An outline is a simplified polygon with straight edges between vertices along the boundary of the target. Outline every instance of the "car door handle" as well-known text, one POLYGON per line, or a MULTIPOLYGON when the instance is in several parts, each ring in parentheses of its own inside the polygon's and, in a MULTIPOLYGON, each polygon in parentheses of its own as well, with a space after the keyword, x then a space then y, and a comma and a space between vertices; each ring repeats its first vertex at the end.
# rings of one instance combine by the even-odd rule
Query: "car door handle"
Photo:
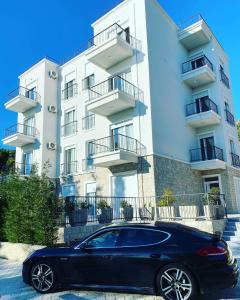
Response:
POLYGON ((150 257, 154 259, 160 258, 160 254, 151 254, 150 257))

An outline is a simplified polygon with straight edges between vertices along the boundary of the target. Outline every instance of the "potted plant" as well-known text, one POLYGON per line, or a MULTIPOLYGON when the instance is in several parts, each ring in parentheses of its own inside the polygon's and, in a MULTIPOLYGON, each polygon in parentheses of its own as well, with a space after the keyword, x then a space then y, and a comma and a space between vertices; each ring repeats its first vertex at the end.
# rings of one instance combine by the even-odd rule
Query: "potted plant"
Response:
POLYGON ((104 224, 111 223, 113 219, 113 210, 108 204, 106 200, 100 200, 97 204, 97 210, 98 208, 101 212, 98 216, 98 221, 100 224, 104 224))
POLYGON ((132 221, 133 219, 133 208, 131 204, 129 204, 126 200, 122 200, 124 201, 121 201, 120 205, 123 210, 123 214, 125 221, 132 221))
POLYGON ((205 217, 208 218, 218 219, 223 218, 225 213, 224 208, 221 204, 220 201, 220 189, 217 187, 212 187, 209 194, 205 194, 203 198, 204 212, 205 217))
POLYGON ((75 225, 73 214, 75 206, 75 205, 68 196, 65 200, 65 218, 68 217, 69 223, 71 227, 74 227, 75 225))
POLYGON ((73 216, 74 224, 77 226, 83 226, 87 224, 88 218, 88 211, 89 209, 92 205, 88 203, 88 201, 84 200, 86 201, 82 201, 78 204, 78 208, 73 211, 73 216))
POLYGON ((164 189, 162 197, 159 200, 157 204, 158 208, 157 210, 158 212, 158 218, 161 219, 173 219, 176 217, 177 213, 177 207, 173 205, 176 201, 176 198, 173 197, 173 191, 169 188, 165 188, 167 189, 164 189))

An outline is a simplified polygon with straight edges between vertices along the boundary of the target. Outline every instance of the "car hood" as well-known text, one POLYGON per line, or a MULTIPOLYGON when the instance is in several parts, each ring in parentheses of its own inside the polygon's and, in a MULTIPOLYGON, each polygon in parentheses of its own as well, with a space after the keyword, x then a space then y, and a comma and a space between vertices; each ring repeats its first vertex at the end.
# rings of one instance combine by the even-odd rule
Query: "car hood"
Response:
POLYGON ((31 254, 29 258, 36 257, 49 257, 53 256, 57 257, 58 256, 65 255, 69 254, 72 250, 72 248, 70 247, 57 247, 51 248, 45 247, 47 248, 44 248, 37 250, 31 254))

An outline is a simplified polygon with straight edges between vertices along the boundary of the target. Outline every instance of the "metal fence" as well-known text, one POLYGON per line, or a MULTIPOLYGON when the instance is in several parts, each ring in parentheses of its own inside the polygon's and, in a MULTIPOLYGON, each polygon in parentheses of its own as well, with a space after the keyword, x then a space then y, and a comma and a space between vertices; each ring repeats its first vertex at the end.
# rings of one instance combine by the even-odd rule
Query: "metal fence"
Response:
POLYGON ((190 116, 204 112, 211 111, 213 111, 218 114, 218 106, 208 97, 204 98, 206 99, 196 99, 195 102, 193 102, 189 104, 186 105, 186 116, 190 116))
POLYGON ((182 72, 183 74, 196 69, 200 68, 204 66, 208 66, 213 72, 213 65, 209 59, 204 55, 198 57, 183 63, 182 66, 182 72))
POLYGON ((5 128, 5 133, 4 137, 6 138, 13 135, 17 134, 21 134, 29 136, 35 137, 37 133, 37 131, 35 127, 29 126, 25 124, 22 124, 18 123, 6 129, 5 128))
POLYGON ((28 89, 24 87, 20 86, 19 87, 8 94, 8 99, 10 100, 18 96, 23 96, 33 101, 39 102, 40 100, 40 95, 33 89, 28 89))
POLYGON ((208 147, 203 147, 190 150, 190 161, 192 162, 196 162, 209 160, 218 159, 224 161, 223 151, 221 148, 214 146, 206 146, 208 147))
POLYGON ((106 224, 119 221, 136 222, 146 222, 160 220, 169 220, 173 221, 182 220, 205 220, 222 219, 226 217, 226 211, 225 196, 222 194, 207 194, 202 193, 198 194, 189 194, 153 197, 101 197, 97 196, 81 197, 71 197, 65 201, 64 210, 59 221, 63 226, 82 226, 88 223, 92 224, 95 223, 106 224))

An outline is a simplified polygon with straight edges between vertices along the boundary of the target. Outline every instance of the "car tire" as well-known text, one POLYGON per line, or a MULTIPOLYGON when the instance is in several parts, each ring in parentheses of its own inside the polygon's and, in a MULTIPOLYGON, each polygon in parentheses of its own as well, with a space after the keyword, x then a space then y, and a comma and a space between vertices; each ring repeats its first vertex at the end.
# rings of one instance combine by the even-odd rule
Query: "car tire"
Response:
POLYGON ((197 286, 195 278, 192 274, 187 268, 180 264, 169 264, 161 269, 157 277, 157 291, 164 299, 169 300, 181 300, 179 299, 188 300, 195 300, 198 298, 199 294, 198 286, 197 286))
POLYGON ((36 291, 42 294, 51 293, 55 291, 57 287, 57 278, 55 270, 53 266, 47 262, 41 261, 39 261, 33 265, 30 275, 31 284, 36 291))

